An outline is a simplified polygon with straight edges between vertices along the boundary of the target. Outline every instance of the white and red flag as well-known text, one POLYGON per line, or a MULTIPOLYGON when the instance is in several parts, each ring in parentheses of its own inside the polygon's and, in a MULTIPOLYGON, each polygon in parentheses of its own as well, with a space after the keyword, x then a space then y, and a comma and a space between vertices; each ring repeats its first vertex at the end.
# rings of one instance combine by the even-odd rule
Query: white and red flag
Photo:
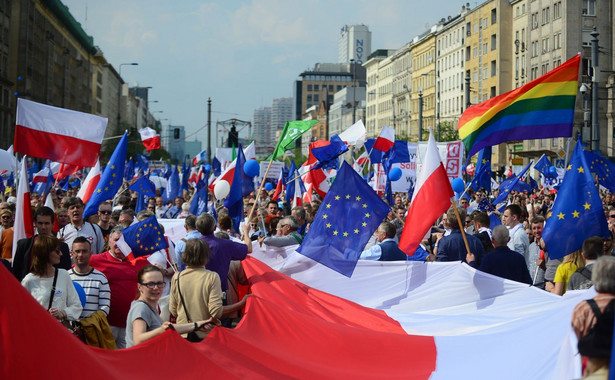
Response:
POLYGON ((141 136, 143 144, 148 152, 152 150, 159 149, 161 148, 160 136, 157 131, 149 127, 145 127, 138 130, 141 136))
POLYGON ((422 239, 433 224, 451 205, 451 198, 455 195, 452 188, 445 169, 442 164, 436 143, 432 133, 430 132, 426 153, 421 169, 417 176, 417 180, 410 207, 408 211, 403 230, 400 239, 399 248, 411 257, 413 255, 422 239))
POLYGON ((68 164, 91 167, 96 163, 107 124, 107 119, 103 117, 42 104, 18 98, 14 146, 15 152, 68 164))
POLYGON ((383 126, 381 131, 379 135, 374 143, 373 148, 383 152, 387 152, 394 146, 395 142, 395 132, 393 128, 387 126, 383 126))
POLYGON ((341 133, 339 135, 340 139, 345 142, 349 146, 353 146, 357 149, 360 149, 364 144, 367 138, 367 132, 362 120, 359 120, 341 133))
POLYGON ((77 197, 81 198, 84 204, 88 202, 92 195, 101 177, 100 163, 101 162, 97 161, 95 166, 91 169, 86 178, 82 184, 80 189, 78 193, 77 192, 77 197))
POLYGON ((34 233, 32 214, 30 199, 30 193, 27 168, 27 157, 23 156, 21 163, 21 166, 19 174, 19 181, 17 191, 17 197, 15 217, 13 232, 13 241, 12 256, 14 257, 17 246, 17 242, 21 239, 32 237, 34 233))
POLYGON ((276 201, 280 199, 283 189, 283 173, 284 172, 280 171, 279 178, 276 187, 275 191, 271 199, 271 200, 276 201))
POLYGON ((192 165, 195 166, 196 166, 201 163, 206 161, 207 159, 207 151, 205 150, 203 150, 195 156, 192 161, 192 165))

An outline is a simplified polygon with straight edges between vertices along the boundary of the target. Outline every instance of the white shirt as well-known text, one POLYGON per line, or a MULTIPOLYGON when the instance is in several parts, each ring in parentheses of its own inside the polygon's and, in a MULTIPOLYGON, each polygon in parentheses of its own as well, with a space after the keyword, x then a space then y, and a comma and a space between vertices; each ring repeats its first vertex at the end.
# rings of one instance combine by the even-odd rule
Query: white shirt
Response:
POLYGON ((526 232, 521 223, 519 223, 510 229, 509 227, 510 240, 507 245, 510 249, 517 252, 522 254, 525 259, 529 271, 530 266, 529 239, 526 232))
MULTIPOLYGON (((67 313, 67 319, 74 321, 79 319, 82 311, 81 303, 77 292, 67 271, 63 269, 58 269, 58 273, 53 301, 51 306, 63 311, 67 313)), ((46 309, 49 307, 49 303, 54 277, 42 278, 37 276, 32 273, 28 273, 21 283, 36 300, 42 306, 46 309)))
POLYGON ((57 235, 58 239, 63 239, 70 249, 72 249, 72 243, 77 236, 83 236, 87 238, 91 245, 91 250, 93 254, 98 254, 102 252, 105 244, 104 238, 101 230, 99 226, 86 221, 84 221, 81 228, 77 228, 71 222, 62 228, 61 228, 57 235))

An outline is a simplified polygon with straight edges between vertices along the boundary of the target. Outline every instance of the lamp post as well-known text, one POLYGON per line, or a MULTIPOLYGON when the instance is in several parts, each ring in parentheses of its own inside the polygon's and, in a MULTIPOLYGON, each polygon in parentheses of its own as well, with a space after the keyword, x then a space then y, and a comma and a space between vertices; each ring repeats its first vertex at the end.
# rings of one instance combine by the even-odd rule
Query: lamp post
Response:
POLYGON ((598 74, 599 66, 598 61, 599 57, 598 50, 598 36, 599 34, 596 30, 595 26, 590 34, 592 37, 591 44, 592 66, 592 102, 591 107, 592 127, 591 148, 593 152, 599 154, 600 126, 599 128, 598 111, 599 101, 598 94, 598 74))
POLYGON ((354 67, 355 67, 354 63, 354 59, 351 58, 350 61, 352 74, 352 78, 353 106, 353 116, 352 120, 353 126, 356 121, 356 110, 355 87, 355 72, 354 67))
POLYGON ((588 91, 591 87, 584 83, 583 82, 579 89, 579 90, 582 95, 583 99, 583 116, 584 114, 583 120, 584 124, 583 125, 583 129, 582 133, 583 141, 588 142, 591 146, 592 139, 592 135, 589 123, 590 122, 589 101, 589 96, 588 91))
POLYGON ((119 91, 118 98, 118 104, 117 125, 118 131, 120 131, 121 127, 121 110, 123 86, 124 83, 121 75, 122 67, 123 66, 136 66, 139 64, 136 62, 133 62, 129 63, 123 63, 119 64, 118 69, 118 74, 120 81, 119 91))
POLYGON ((418 141, 421 142, 422 140, 423 120, 423 98, 422 89, 419 89, 419 95, 418 93, 419 99, 418 108, 418 141))

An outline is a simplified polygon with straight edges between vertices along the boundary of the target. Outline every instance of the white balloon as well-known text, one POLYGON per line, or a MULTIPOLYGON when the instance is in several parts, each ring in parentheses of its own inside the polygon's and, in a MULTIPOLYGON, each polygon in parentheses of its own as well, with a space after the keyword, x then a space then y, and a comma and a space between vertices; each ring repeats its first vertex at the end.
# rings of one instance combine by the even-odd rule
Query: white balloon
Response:
POLYGON ((225 198, 229 195, 230 191, 230 185, 227 181, 223 180, 219 180, 214 187, 214 194, 216 198, 216 199, 221 200, 225 198))

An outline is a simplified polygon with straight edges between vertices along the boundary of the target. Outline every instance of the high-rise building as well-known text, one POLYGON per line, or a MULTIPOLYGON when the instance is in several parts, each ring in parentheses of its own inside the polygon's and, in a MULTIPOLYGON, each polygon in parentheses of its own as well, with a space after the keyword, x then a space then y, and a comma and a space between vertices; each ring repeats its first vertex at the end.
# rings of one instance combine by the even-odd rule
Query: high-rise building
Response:
POLYGON ((271 115, 270 134, 269 138, 272 142, 274 146, 276 142, 276 136, 277 132, 281 131, 287 121, 294 121, 295 119, 293 112, 293 98, 277 98, 272 100, 271 115))
POLYGON ((185 130, 184 126, 175 126, 169 124, 163 129, 162 138, 161 144, 165 150, 169 153, 172 159, 178 162, 183 162, 186 153, 185 144, 185 130))
POLYGON ((339 41, 339 63, 347 63, 354 62, 361 64, 367 61, 367 57, 371 54, 371 33, 369 30, 368 26, 362 24, 360 25, 344 25, 341 29, 341 35, 339 41))
POLYGON ((271 133, 273 129, 271 123, 272 110, 271 107, 263 107, 256 110, 255 109, 253 115, 254 139, 256 154, 258 157, 265 156, 273 152, 276 142, 271 136, 275 136, 275 132, 271 133))

